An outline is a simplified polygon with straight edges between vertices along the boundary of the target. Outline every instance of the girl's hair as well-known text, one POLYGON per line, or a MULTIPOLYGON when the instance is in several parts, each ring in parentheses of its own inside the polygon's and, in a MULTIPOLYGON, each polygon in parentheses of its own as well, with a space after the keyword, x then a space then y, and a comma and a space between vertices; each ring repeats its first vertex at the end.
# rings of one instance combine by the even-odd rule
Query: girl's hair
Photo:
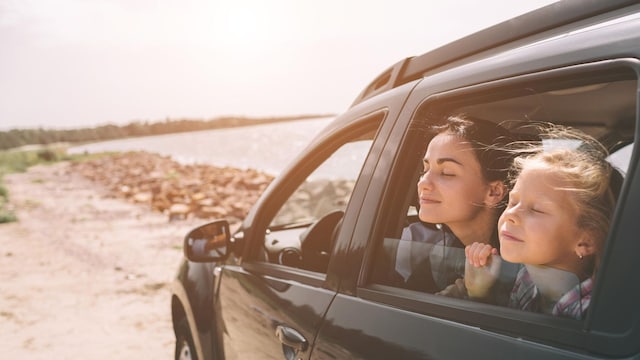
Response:
POLYGON ((430 127, 431 133, 436 134, 447 132, 455 135, 469 142, 480 164, 484 178, 488 182, 499 180, 506 184, 514 156, 513 152, 508 150, 508 145, 514 141, 512 134, 505 128, 493 122, 476 118, 471 118, 465 115, 459 114, 459 115, 448 116, 443 123, 430 127))
MULTIPOLYGON (((555 125, 548 125, 541 133, 542 143, 527 147, 525 152, 514 160, 510 178, 512 185, 521 171, 529 166, 544 166, 568 181, 571 186, 565 189, 571 191, 578 213, 577 225, 588 232, 595 244, 598 254, 602 250, 615 206, 617 189, 613 189, 611 185, 613 172, 617 172, 606 159, 608 152, 602 144, 590 136, 577 130, 567 127, 555 125)), ((619 186, 616 180, 614 186, 619 186)))

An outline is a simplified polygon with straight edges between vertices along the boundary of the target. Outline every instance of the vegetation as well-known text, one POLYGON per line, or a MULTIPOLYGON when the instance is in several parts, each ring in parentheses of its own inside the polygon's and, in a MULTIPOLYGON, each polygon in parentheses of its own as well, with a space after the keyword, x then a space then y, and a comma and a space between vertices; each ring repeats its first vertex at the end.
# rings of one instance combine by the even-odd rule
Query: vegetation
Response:
POLYGON ((255 125, 259 124, 331 116, 330 115, 312 115, 266 118, 222 117, 209 120, 194 120, 190 119, 172 120, 168 119, 163 122, 134 122, 124 126, 110 125, 105 125, 93 128, 70 129, 66 130, 44 129, 15 129, 0 132, 0 150, 4 150, 37 144, 46 145, 64 142, 71 143, 102 141, 123 138, 156 135, 181 132, 205 130, 232 127, 255 125))
POLYGON ((20 172, 24 172, 30 166, 42 163, 51 162, 61 158, 63 150, 56 148, 35 148, 31 150, 13 150, 0 152, 0 176, 11 173, 20 172))
POLYGON ((74 161, 80 161, 89 158, 103 156, 106 154, 82 154, 70 155, 66 154, 66 146, 58 144, 50 146, 35 146, 28 150, 14 150, 0 151, 0 223, 12 222, 17 220, 15 214, 9 205, 9 194, 4 182, 4 175, 17 172, 24 172, 28 167, 39 164, 44 164, 67 160, 74 161))
POLYGON ((12 222, 17 220, 15 215, 13 211, 8 208, 8 193, 6 188, 1 178, 0 179, 0 223, 12 222))

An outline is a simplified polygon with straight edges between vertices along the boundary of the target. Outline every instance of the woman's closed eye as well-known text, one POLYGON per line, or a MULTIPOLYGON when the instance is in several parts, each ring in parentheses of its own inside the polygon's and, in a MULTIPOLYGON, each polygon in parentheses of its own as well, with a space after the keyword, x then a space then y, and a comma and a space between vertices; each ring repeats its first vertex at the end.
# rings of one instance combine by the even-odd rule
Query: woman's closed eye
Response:
MULTIPOLYGON (((449 177, 453 177, 457 176, 453 173, 451 173, 444 171, 440 171, 439 174, 440 176, 449 177)), ((429 171, 429 169, 425 170, 424 170, 420 172, 419 171, 419 176, 422 177, 428 173, 429 171)))
POLYGON ((423 170, 418 174, 421 178, 430 172, 432 172, 432 174, 436 174, 440 176, 447 177, 455 177, 456 173, 450 169, 439 164, 436 166, 432 168, 428 162, 424 160, 424 166, 423 170))

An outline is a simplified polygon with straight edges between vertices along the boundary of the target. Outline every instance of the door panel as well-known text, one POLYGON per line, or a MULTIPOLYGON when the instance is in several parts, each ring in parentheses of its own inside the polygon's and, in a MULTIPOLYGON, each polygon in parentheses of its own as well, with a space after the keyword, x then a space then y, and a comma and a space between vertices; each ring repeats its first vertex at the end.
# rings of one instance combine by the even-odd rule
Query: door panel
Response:
POLYGON ((479 328, 415 313, 357 298, 340 294, 334 300, 318 335, 312 355, 312 359, 458 359, 492 358, 509 359, 569 359, 584 358, 584 354, 578 354, 538 344, 517 338, 486 331, 479 328))
POLYGON ((294 330, 304 337, 309 343, 306 350, 301 350, 298 356, 306 358, 318 326, 326 309, 335 293, 319 287, 308 286, 295 281, 289 281, 248 272, 237 266, 226 266, 222 271, 222 280, 220 286, 219 299, 222 310, 221 314, 225 359, 247 359, 251 358, 270 359, 281 359, 294 355, 293 346, 286 346, 275 336, 278 326, 294 330))
POLYGON ((361 209, 358 205, 351 202, 351 195, 358 184, 361 171, 366 161, 378 130, 386 112, 380 111, 350 123, 313 143, 303 155, 268 188, 258 203, 254 214, 250 214, 240 230, 245 248, 240 251, 242 258, 230 258, 220 272, 219 285, 215 301, 224 355, 230 359, 304 359, 309 357, 315 336, 325 313, 336 293, 336 288, 327 284, 327 274, 333 271, 329 265, 334 252, 336 240, 343 231, 350 231, 351 223, 343 223, 343 215, 361 209))

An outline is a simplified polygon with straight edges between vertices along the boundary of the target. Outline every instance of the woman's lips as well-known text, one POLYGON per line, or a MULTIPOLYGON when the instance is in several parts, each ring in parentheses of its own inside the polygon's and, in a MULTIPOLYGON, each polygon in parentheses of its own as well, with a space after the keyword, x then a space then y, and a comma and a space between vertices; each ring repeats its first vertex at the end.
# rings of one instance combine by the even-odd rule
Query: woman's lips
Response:
POLYGON ((500 232, 500 236, 501 240, 515 241, 519 242, 523 242, 522 240, 516 237, 509 232, 505 230, 504 230, 500 232))
POLYGON ((433 199, 427 198, 420 198, 420 202, 421 206, 422 204, 426 205, 431 204, 437 204, 441 202, 433 199))

